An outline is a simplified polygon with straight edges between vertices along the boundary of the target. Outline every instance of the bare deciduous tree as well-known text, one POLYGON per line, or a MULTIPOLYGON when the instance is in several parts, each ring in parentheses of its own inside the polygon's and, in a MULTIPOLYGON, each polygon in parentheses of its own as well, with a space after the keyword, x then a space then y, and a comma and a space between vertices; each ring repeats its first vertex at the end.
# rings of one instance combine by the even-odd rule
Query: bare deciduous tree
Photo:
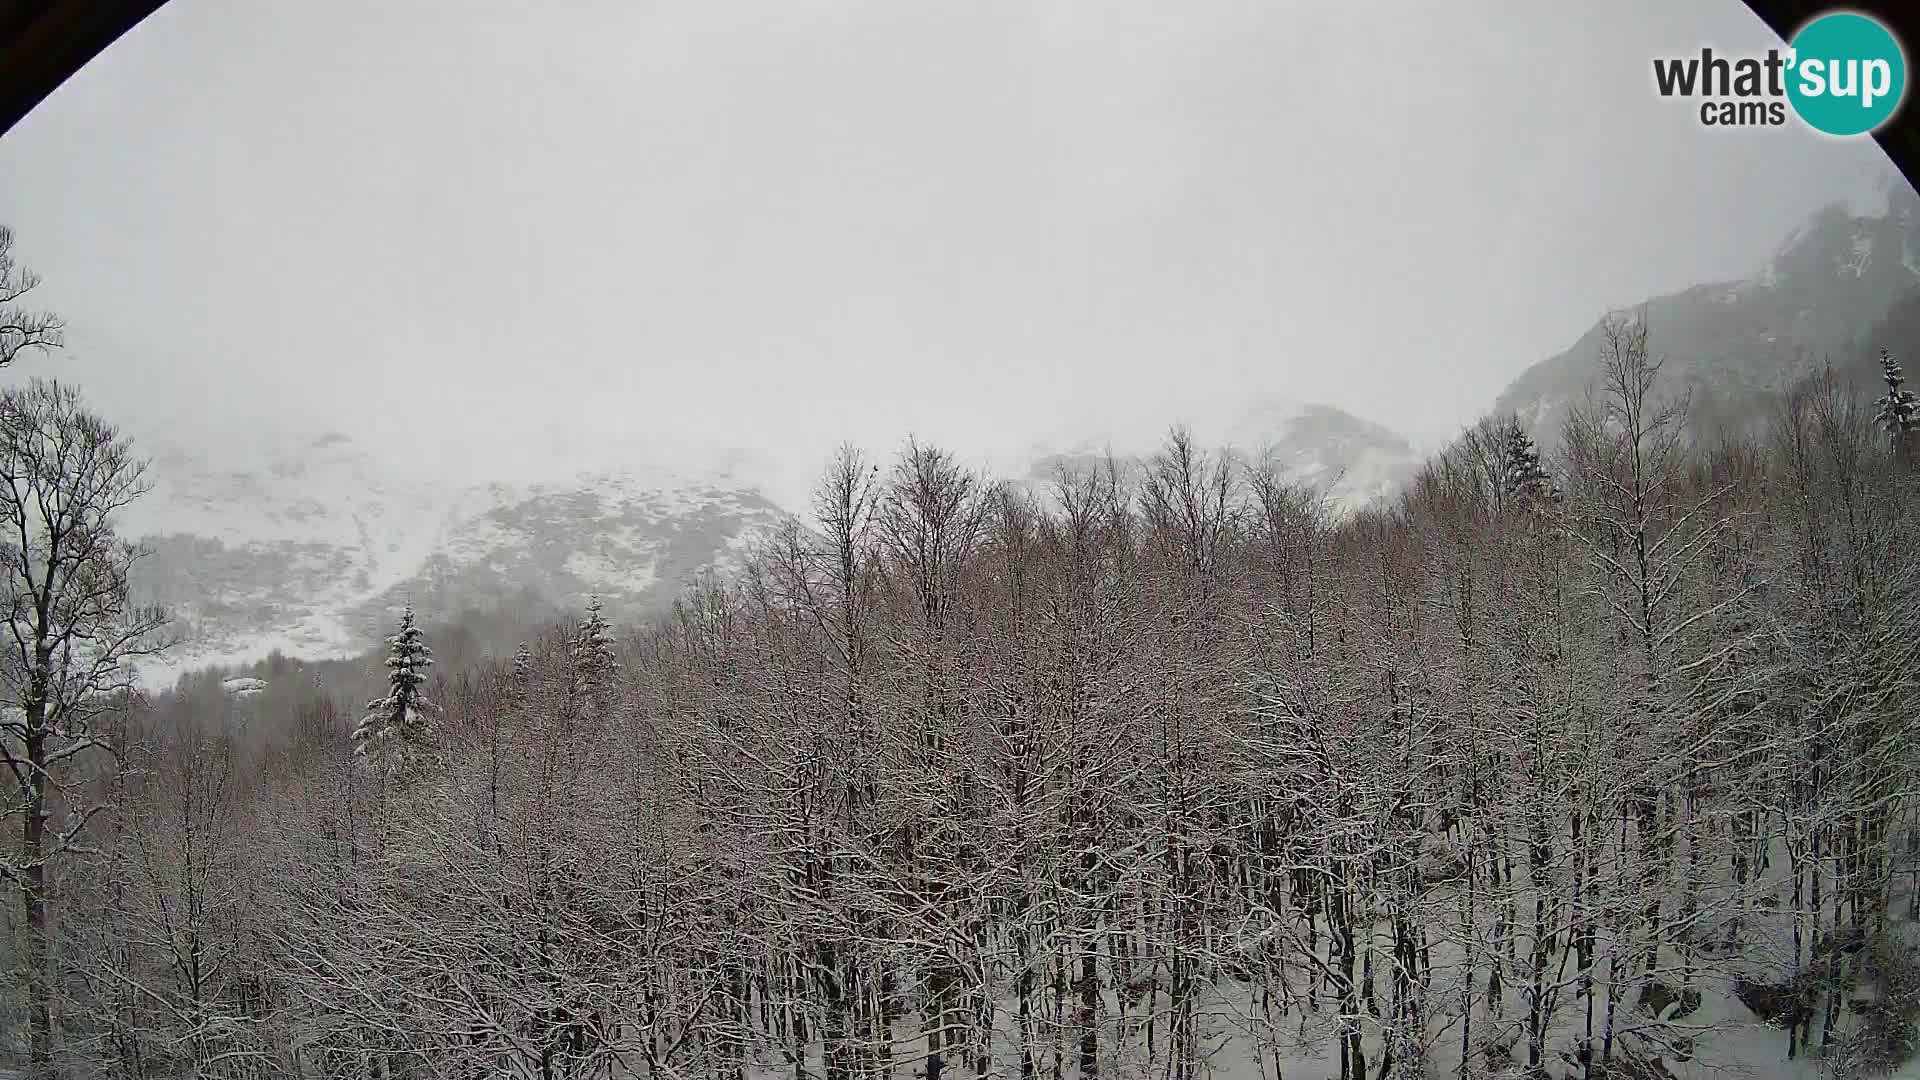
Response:
POLYGON ((38 351, 43 352, 60 347, 63 342, 64 324, 58 316, 31 308, 22 302, 40 283, 40 278, 28 268, 18 265, 13 254, 14 235, 8 227, 0 224, 0 368, 9 365, 23 352, 38 351))
POLYGON ((132 683, 131 661, 162 646, 163 613, 134 604, 127 575, 142 551, 120 540, 113 527, 116 514, 147 490, 143 464, 117 429, 84 408, 75 389, 46 379, 0 393, 0 528, 0 589, 10 619, 0 676, 7 713, 0 721, 0 746, 10 783, 4 814, 20 822, 19 847, 0 863, 0 873, 20 887, 27 934, 27 986, 31 1066, 41 1076, 51 1064, 53 983, 47 944, 49 863, 76 847, 88 822, 104 805, 65 781, 93 757, 111 750, 95 723, 132 683))

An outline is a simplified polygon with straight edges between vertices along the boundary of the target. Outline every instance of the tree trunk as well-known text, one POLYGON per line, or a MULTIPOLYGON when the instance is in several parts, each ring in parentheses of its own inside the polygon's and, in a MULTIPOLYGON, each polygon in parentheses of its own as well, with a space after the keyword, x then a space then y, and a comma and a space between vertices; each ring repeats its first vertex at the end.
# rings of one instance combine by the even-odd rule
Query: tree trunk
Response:
POLYGON ((53 1043, 52 1020, 52 960, 48 930, 48 907, 45 870, 46 812, 45 666, 34 672, 32 693, 26 707, 25 752, 29 770, 23 824, 23 849, 22 904, 28 934, 25 948, 29 1042, 29 1080, 51 1080, 53 1043))

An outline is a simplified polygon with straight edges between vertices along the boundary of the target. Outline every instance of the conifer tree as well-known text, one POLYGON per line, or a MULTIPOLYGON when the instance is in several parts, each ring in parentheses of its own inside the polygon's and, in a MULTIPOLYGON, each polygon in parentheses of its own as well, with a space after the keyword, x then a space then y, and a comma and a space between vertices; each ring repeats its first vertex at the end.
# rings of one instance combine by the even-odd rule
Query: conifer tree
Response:
POLYGON ((589 599, 586 621, 582 624, 574 644, 577 687, 578 692, 590 700, 598 699, 610 689, 617 665, 612 634, 603 613, 602 603, 598 595, 589 599))
POLYGON ((1543 496, 1552 496, 1552 487, 1550 478, 1541 465, 1539 453, 1533 442, 1516 420, 1508 424, 1504 458, 1505 494, 1516 506, 1528 506, 1543 496))
POLYGON ((1913 433, 1920 424, 1920 403, 1913 392, 1904 388, 1904 376, 1901 366, 1883 347, 1879 355, 1883 378, 1888 388, 1886 394, 1876 400, 1876 420, 1889 436, 1895 453, 1904 456, 1908 451, 1913 433))
POLYGON ((394 773, 406 773, 422 763, 433 747, 431 718, 435 706, 421 693, 426 671, 434 662, 410 603, 402 613, 398 632, 388 639, 389 694, 369 702, 367 713, 351 734, 356 754, 372 764, 394 773))
POLYGON ((532 663, 530 647, 527 642, 523 641, 518 645, 510 675, 511 700, 517 705, 523 700, 531 679, 532 663))

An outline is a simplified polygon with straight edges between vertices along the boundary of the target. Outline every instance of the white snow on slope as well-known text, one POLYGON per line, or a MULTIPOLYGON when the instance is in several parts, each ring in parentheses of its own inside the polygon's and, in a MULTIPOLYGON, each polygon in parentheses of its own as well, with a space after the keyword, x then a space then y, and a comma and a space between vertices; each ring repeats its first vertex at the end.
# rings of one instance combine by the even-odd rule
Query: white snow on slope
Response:
MULTIPOLYGON (((1335 511, 1352 511, 1396 491, 1424 460, 1404 438, 1384 427, 1335 408, 1305 403, 1279 396, 1261 396, 1243 403, 1228 420, 1189 426, 1198 448, 1209 453, 1228 449, 1243 465, 1269 459, 1287 480, 1324 491, 1335 511)), ((1035 447, 1024 471, 1029 487, 1048 491, 1054 464, 1061 461, 1093 462, 1104 457, 1109 450, 1124 462, 1138 462, 1160 449, 1165 433, 1084 439, 1064 448, 1035 447)))
MULTIPOLYGON (((671 549, 678 577, 705 552, 714 563, 734 560, 743 537, 731 534, 770 515, 732 461, 703 469, 673 470, 637 465, 525 482, 452 483, 408 475, 341 436, 328 436, 239 452, 223 448, 219 467, 206 464, 211 455, 164 443, 155 444, 150 478, 155 488, 125 512, 120 529, 154 550, 135 578, 151 599, 172 608, 186 640, 164 657, 142 661, 138 678, 147 686, 169 685, 185 670, 255 661, 275 650, 310 658, 350 655, 378 641, 386 611, 452 579, 465 599, 488 585, 634 596, 677 584, 661 580, 662 560, 671 549)), ((554 594, 555 603, 577 602, 581 597, 554 594)))
MULTIPOLYGON (((125 513, 121 529, 155 551, 136 577, 146 599, 174 610, 183 644, 138 668, 144 686, 168 685, 189 669, 249 663, 273 652, 313 659, 351 655, 378 643, 403 602, 446 618, 470 605, 497 610, 525 596, 576 608, 592 593, 629 612, 664 601, 702 570, 735 570, 783 514, 764 496, 767 463, 749 454, 714 454, 703 467, 667 468, 649 463, 644 447, 582 443, 575 461, 620 463, 556 475, 532 462, 474 482, 452 481, 390 463, 344 436, 330 435, 255 447, 197 451, 161 440, 141 443, 153 457, 154 490, 125 513)), ((1420 460, 1395 433, 1337 410, 1268 396, 1242 403, 1223 422, 1195 431, 1202 447, 1231 446, 1245 461, 1269 451, 1289 479, 1327 488, 1336 507, 1351 509, 1395 490, 1420 460)), ((1046 451, 980 463, 987 472, 1047 489, 1046 451)), ((1160 431, 1114 446, 1124 456, 1143 457, 1156 449, 1160 431)), ((1065 454, 1095 458, 1117 440, 1085 440, 1065 454)))

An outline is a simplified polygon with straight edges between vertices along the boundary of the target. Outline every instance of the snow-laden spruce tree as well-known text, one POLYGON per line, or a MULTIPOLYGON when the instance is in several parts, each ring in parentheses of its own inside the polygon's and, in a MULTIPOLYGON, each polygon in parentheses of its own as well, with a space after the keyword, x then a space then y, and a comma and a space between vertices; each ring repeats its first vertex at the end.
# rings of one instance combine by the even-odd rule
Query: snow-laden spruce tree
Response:
POLYGON ((1886 394, 1875 400, 1877 422, 1890 438, 1895 454, 1905 455, 1908 451, 1914 431, 1920 427, 1920 402, 1912 391, 1904 388, 1904 376, 1901 366, 1886 349, 1882 348, 1880 356, 1883 378, 1888 388, 1886 394))
POLYGON ((531 679, 532 667, 531 651, 527 642, 523 641, 518 645, 511 670, 509 682, 512 702, 516 705, 523 701, 531 679))
POLYGON ((419 765, 431 753, 433 704, 422 693, 426 670, 433 664, 432 654, 410 604, 404 609, 397 633, 388 639, 389 694, 369 702, 367 713, 351 734, 356 754, 377 769, 392 774, 406 773, 419 765))
POLYGON ((1529 506, 1542 497, 1550 497, 1552 493, 1551 479, 1542 467, 1539 453, 1532 440, 1516 420, 1508 424, 1504 458, 1505 495, 1517 506, 1529 506))
POLYGON ((574 669, 577 691, 583 699, 604 707, 606 697, 611 688, 617 664, 612 633, 603 613, 602 603, 598 595, 589 599, 586 619, 581 626, 574 642, 574 669))

